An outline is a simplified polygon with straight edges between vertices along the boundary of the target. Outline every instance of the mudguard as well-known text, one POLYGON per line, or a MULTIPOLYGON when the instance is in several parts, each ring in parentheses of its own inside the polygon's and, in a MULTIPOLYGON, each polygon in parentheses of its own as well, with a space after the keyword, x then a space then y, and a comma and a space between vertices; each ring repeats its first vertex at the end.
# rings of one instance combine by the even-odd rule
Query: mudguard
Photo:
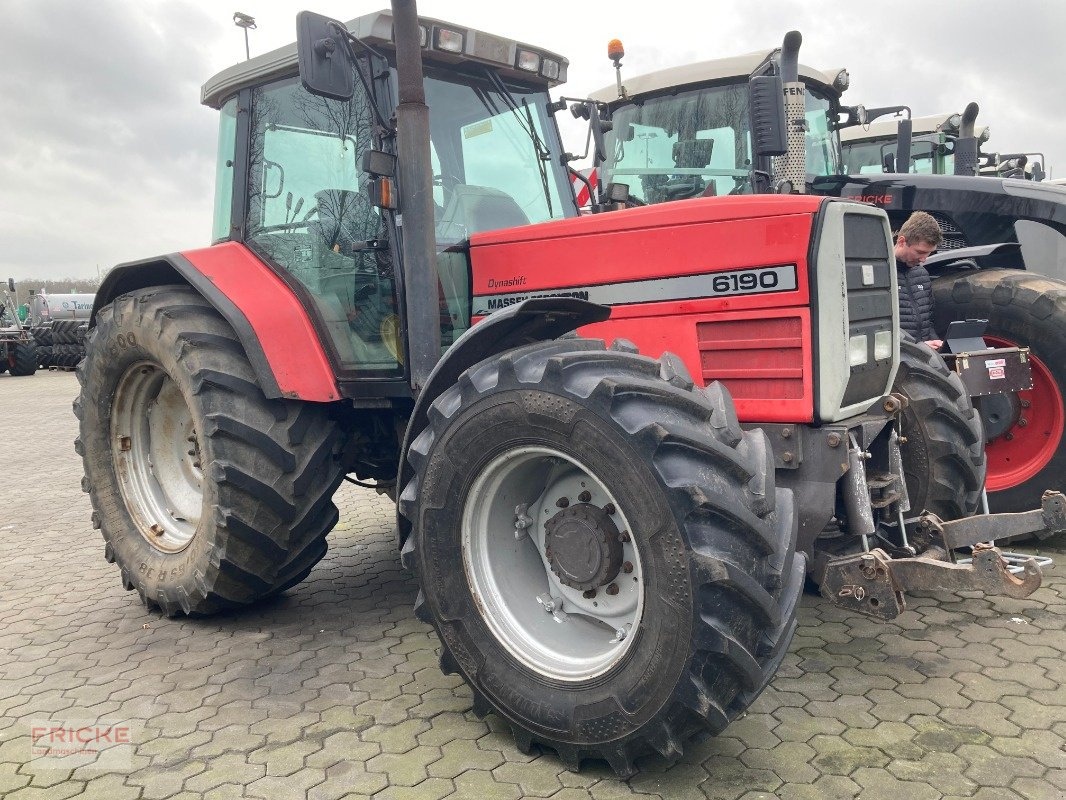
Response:
POLYGON ((341 396, 329 358, 302 301, 285 282, 241 243, 228 242, 218 245, 119 265, 109 271, 96 295, 90 323, 93 327, 98 310, 126 292, 157 285, 187 283, 201 293, 234 329, 256 373, 258 381, 266 397, 296 399, 314 402, 338 401, 341 396))

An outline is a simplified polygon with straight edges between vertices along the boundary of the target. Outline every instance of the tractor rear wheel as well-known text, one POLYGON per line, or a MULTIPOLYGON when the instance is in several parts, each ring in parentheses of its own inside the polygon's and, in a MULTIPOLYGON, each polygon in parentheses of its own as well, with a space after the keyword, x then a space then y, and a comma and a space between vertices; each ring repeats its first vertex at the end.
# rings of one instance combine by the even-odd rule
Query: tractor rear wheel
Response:
POLYGON ((7 366, 11 376, 30 376, 36 372, 38 365, 36 345, 31 339, 30 341, 21 341, 9 346, 7 366))
POLYGON ((671 355, 656 361, 638 355, 627 342, 605 351, 602 342, 568 338, 522 347, 473 366, 434 402, 427 428, 413 440, 408 456, 415 473, 400 498, 400 511, 413 525, 403 557, 420 575, 419 612, 435 626, 442 643, 441 669, 461 674, 473 690, 475 713, 494 709, 508 721, 520 748, 527 752, 534 743, 553 748, 572 770, 585 758, 603 758, 622 776, 633 774, 633 759, 651 750, 676 760, 686 738, 701 728, 719 732, 754 701, 780 664, 793 633, 806 560, 795 552, 797 530, 791 491, 776 488, 771 450, 763 431, 742 431, 724 387, 694 388, 680 361, 671 355))
POLYGON ((907 397, 908 405, 902 415, 902 434, 907 441, 900 447, 911 513, 932 512, 947 521, 972 515, 979 509, 986 466, 981 421, 959 376, 950 370, 942 357, 926 345, 904 336, 900 344, 900 365, 893 389, 907 397))
POLYGON ((326 552, 326 535, 339 517, 331 498, 343 476, 338 455, 343 440, 339 429, 325 405, 265 398, 235 332, 201 295, 187 287, 167 286, 132 291, 100 310, 90 335, 86 358, 77 369, 82 391, 74 406, 81 425, 76 447, 84 466, 83 488, 91 495, 93 526, 102 530, 106 559, 118 564, 125 589, 136 589, 147 606, 158 606, 166 615, 207 613, 252 602, 301 581, 326 552))
POLYGON ((990 347, 1019 346, 1030 348, 1034 389, 1011 395, 995 396, 1004 399, 985 410, 994 416, 995 426, 987 446, 988 462, 987 486, 990 510, 994 512, 1020 512, 1039 507, 1041 495, 1047 488, 1066 492, 1066 363, 1062 355, 1066 350, 1066 282, 1025 271, 996 269, 950 275, 934 281, 935 308, 939 330, 954 319, 988 319, 985 340, 990 347))

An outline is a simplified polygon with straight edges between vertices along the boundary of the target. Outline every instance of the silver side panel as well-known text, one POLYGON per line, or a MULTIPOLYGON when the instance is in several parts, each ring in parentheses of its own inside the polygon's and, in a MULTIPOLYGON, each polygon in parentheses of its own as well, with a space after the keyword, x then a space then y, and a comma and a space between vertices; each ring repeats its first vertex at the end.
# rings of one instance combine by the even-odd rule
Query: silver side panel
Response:
POLYGON ((895 266, 892 257, 892 236, 887 216, 882 210, 862 204, 834 202, 826 205, 822 215, 822 226, 813 265, 816 274, 812 276, 815 308, 817 315, 815 331, 817 360, 815 407, 815 419, 820 422, 835 422, 866 412, 873 403, 890 392, 899 363, 899 313, 895 266), (844 404, 849 382, 852 378, 848 349, 852 323, 849 313, 845 244, 845 216, 853 214, 880 218, 883 228, 889 262, 875 267, 887 271, 891 297, 892 364, 887 379, 861 399, 844 404))

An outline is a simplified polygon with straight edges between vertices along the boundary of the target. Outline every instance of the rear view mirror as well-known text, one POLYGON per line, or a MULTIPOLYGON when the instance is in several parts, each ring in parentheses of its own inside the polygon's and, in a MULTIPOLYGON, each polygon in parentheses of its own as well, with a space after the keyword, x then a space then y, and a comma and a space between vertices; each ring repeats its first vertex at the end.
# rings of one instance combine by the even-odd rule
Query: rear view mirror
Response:
POLYGON ((750 78, 749 85, 750 116, 752 125, 753 153, 755 157, 774 156, 784 155, 787 151, 787 132, 785 122, 784 87, 780 76, 762 75, 750 78))
POLYGON ((315 95, 342 101, 350 99, 354 94, 353 61, 347 38, 345 25, 335 20, 309 11, 302 11, 297 16, 297 44, 300 78, 305 89, 315 95))

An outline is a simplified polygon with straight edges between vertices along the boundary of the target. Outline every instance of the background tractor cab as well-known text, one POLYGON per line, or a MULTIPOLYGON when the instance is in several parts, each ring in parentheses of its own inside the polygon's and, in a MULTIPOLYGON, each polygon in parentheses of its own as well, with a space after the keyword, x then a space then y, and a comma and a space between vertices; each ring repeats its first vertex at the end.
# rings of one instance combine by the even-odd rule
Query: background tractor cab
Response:
MULTIPOLYGON (((840 132, 846 174, 867 174, 892 173, 900 171, 923 174, 954 175, 954 149, 963 121, 962 113, 940 114, 911 118, 911 143, 908 170, 899 170, 897 159, 897 144, 899 140, 899 119, 875 119, 871 108, 868 125, 848 127, 840 132)), ((982 146, 990 140, 990 127, 984 126, 975 131, 979 149, 979 175, 989 177, 1018 178, 1040 182, 1046 178, 1045 159, 1042 153, 1011 153, 985 152, 982 146)), ((885 109, 884 114, 910 112, 904 107, 894 110, 885 109)))
MULTIPOLYGON (((917 209, 933 214, 945 235, 940 252, 926 263, 933 276, 938 330, 957 320, 988 319, 985 339, 990 347, 1029 347, 1035 388, 1011 395, 1009 403, 981 405, 989 440, 988 500, 995 511, 1016 511, 1031 506, 1046 487, 1063 488, 1066 467, 1066 365, 1060 354, 1066 351, 1066 190, 1046 183, 976 176, 980 165, 978 146, 983 133, 974 129, 978 105, 971 103, 961 117, 952 145, 954 175, 847 172, 840 145, 841 134, 885 113, 908 111, 905 107, 869 110, 841 103, 848 83, 846 71, 827 73, 798 64, 799 33, 789 32, 780 48, 658 71, 641 76, 622 76, 589 99, 614 126, 606 134, 605 158, 597 166, 603 201, 592 210, 681 199, 698 195, 761 192, 808 192, 870 203, 886 210, 894 231, 917 209)), ((904 118, 897 132, 899 151, 930 155, 933 144, 913 137, 910 118, 904 118)), ((915 167, 914 158, 888 152, 897 168, 901 160, 915 167)))
MULTIPOLYGON (((765 190, 771 173, 765 158, 786 155, 784 108, 778 95, 785 90, 772 61, 780 51, 758 51, 744 55, 671 68, 640 76, 623 77, 622 86, 614 85, 594 93, 591 99, 605 107, 614 128, 606 134, 607 157, 599 167, 601 184, 626 184, 632 203, 653 203, 696 196, 748 194, 765 190), (618 97, 623 86, 626 98, 618 97), (753 118, 757 129, 753 137, 753 118)), ((816 174, 838 174, 843 168, 838 134, 839 94, 849 84, 846 70, 832 75, 798 64, 802 92, 792 89, 800 100, 803 118, 802 143, 806 169, 816 174)))

